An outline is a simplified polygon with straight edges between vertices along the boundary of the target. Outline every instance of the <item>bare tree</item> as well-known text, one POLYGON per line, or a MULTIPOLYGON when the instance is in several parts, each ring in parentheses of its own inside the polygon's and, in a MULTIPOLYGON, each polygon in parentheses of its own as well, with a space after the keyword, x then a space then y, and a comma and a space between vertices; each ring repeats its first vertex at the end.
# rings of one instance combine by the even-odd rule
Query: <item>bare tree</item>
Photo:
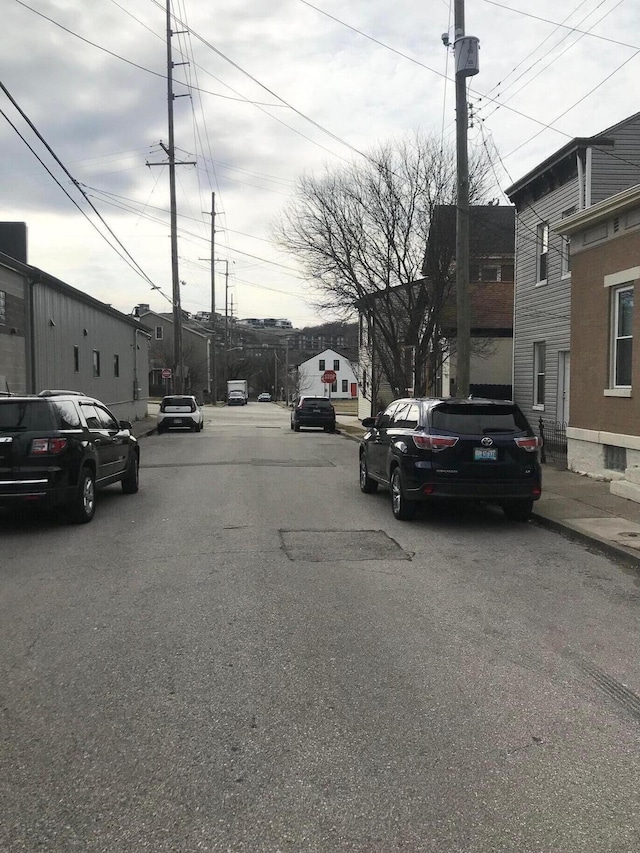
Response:
MULTIPOLYGON (((455 234, 438 234, 437 247, 432 244, 426 268, 425 257, 434 212, 438 206, 455 204, 456 190, 455 152, 444 148, 436 137, 417 134, 383 145, 369 154, 367 159, 336 169, 327 168, 321 176, 305 175, 299 179, 295 196, 274 227, 277 242, 298 258, 317 293, 316 308, 350 320, 357 310, 373 317, 372 357, 397 397, 415 383, 415 393, 425 393, 428 374, 434 370, 433 358, 439 350, 441 316, 450 297, 453 280, 451 272, 455 249, 455 234)), ((470 201, 478 201, 485 192, 487 160, 481 155, 470 163, 470 201)))

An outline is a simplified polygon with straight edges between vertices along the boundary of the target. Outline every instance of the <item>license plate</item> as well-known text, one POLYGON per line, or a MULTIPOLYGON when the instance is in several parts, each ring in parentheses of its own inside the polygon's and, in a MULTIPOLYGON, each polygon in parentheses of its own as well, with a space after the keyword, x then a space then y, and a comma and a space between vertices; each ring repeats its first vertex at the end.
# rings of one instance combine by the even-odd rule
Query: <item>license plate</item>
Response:
POLYGON ((183 423, 183 419, 181 418, 174 418, 174 423, 177 424, 181 424, 183 423))
POLYGON ((474 450, 474 461, 497 461, 497 448, 479 448, 475 447, 474 450))

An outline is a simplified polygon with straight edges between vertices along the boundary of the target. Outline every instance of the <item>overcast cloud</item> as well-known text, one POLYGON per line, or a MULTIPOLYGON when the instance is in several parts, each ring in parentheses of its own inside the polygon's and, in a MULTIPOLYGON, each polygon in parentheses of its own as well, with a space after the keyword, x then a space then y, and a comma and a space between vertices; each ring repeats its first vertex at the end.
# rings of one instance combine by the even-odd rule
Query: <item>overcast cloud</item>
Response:
MULTIPOLYGON (((183 308, 192 312, 210 309, 210 212, 212 191, 216 192, 217 257, 229 260, 229 295, 237 317, 287 317, 298 327, 321 321, 308 302, 308 286, 296 272, 296 262, 268 241, 271 222, 291 196, 297 176, 351 160, 385 140, 416 130, 441 135, 452 145, 455 135, 453 57, 442 44, 441 33, 453 30, 453 3, 446 0, 317 0, 312 4, 297 0, 173 0, 174 29, 191 31, 173 38, 174 62, 190 62, 175 67, 175 94, 193 93, 175 100, 175 142, 179 158, 198 162, 177 168, 181 295, 183 308)), ((30 263, 128 314, 141 301, 160 311, 171 310, 168 168, 146 165, 167 160, 158 142, 167 143, 166 0, 3 0, 2 82, 76 180, 85 186, 100 213, 159 291, 130 268, 95 231, 4 118, 0 115, 2 219, 28 223, 30 263)), ((575 136, 591 136, 638 111, 637 80, 640 69, 640 20, 634 0, 503 0, 466 0, 466 33, 480 38, 480 74, 470 81, 474 117, 468 144, 495 148, 495 197, 506 203, 502 190, 575 136)), ((86 202, 1 91, 0 108, 92 221, 100 224, 86 202)), ((224 262, 217 269, 216 310, 224 310, 224 262)))

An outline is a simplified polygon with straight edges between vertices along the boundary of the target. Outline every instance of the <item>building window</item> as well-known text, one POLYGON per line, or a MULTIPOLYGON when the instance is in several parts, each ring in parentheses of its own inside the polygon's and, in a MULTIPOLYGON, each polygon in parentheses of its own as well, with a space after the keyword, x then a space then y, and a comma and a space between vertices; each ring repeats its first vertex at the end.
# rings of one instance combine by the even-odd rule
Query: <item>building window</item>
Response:
POLYGON ((469 280, 472 282, 496 282, 501 280, 501 270, 500 266, 494 265, 485 265, 471 264, 469 270, 469 280))
POLYGON ((337 393, 337 379, 331 386, 331 392, 333 393, 337 393))
POLYGON ((4 325, 6 322, 6 292, 0 290, 0 324, 4 325))
POLYGON ((548 257, 549 235, 549 227, 548 223, 544 222, 537 225, 537 269, 536 273, 538 282, 543 282, 547 280, 548 272, 548 257))
POLYGON ((604 455, 604 465, 605 469, 621 472, 625 471, 627 467, 627 462, 626 449, 627 448, 607 445, 603 445, 604 455))
POLYGON ((100 352, 96 350, 93 350, 93 377, 100 377, 100 352))
POLYGON ((74 345, 73 350, 74 372, 77 373, 79 372, 79 347, 74 345))
POLYGON ((627 286, 612 288, 612 322, 612 351, 611 355, 612 373, 612 384, 614 388, 625 387, 631 387, 632 371, 632 334, 634 291, 633 286, 627 286))
POLYGON ((342 380, 342 392, 344 393, 348 392, 349 388, 348 385, 348 380, 342 380))
POLYGON ((325 369, 325 360, 323 359, 319 359, 319 368, 317 368, 321 371, 324 371, 325 369))
POLYGON ((119 365, 119 356, 118 354, 114 354, 113 366, 114 372, 114 377, 118 378, 120 376, 119 365))
POLYGON ((546 346, 545 342, 534 342, 534 386, 533 403, 535 407, 543 408, 545 401, 545 373, 546 351, 546 346))
POLYGON ((163 331, 164 331, 162 326, 156 326, 155 329, 155 339, 158 340, 163 340, 163 331))
POLYGON ((333 363, 333 370, 335 371, 339 371, 340 369, 340 361, 338 360, 334 360, 333 363))

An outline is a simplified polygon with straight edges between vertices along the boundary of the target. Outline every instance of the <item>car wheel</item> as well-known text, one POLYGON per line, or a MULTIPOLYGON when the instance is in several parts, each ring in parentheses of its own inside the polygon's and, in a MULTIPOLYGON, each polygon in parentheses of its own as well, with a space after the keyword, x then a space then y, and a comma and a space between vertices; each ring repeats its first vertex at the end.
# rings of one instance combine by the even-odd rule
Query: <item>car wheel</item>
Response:
POLYGON ((299 432, 300 430, 300 425, 297 423, 295 423, 293 429, 294 427, 294 431, 299 432))
POLYGON ((157 434, 159 435, 163 433, 164 431, 163 427, 162 427, 158 425, 157 428, 157 434))
POLYGON ((401 520, 409 520, 414 517, 416 510, 416 502, 406 498, 404 494, 402 479, 400 471, 397 466, 393 471, 391 477, 390 488, 392 512, 396 519, 401 520))
POLYGON ((525 500, 514 500, 508 503, 503 504, 502 506, 505 516, 511 521, 525 522, 530 519, 533 507, 533 500, 523 499, 525 500))
POLYGON ((378 483, 369 477, 365 455, 363 452, 360 456, 359 471, 359 478, 360 488, 363 493, 371 494, 376 492, 378 487, 378 483))
POLYGON ((88 467, 83 467, 80 474, 78 485, 75 497, 69 506, 69 517, 72 522, 78 524, 87 523, 91 521, 95 513, 95 479, 93 474, 88 467))
POLYGON ((139 486, 139 454, 135 452, 130 455, 125 474, 121 482, 122 490, 125 494, 132 494, 138 492, 139 486))
POLYGON ((292 420, 290 423, 290 427, 293 432, 294 429, 294 425, 292 420))

